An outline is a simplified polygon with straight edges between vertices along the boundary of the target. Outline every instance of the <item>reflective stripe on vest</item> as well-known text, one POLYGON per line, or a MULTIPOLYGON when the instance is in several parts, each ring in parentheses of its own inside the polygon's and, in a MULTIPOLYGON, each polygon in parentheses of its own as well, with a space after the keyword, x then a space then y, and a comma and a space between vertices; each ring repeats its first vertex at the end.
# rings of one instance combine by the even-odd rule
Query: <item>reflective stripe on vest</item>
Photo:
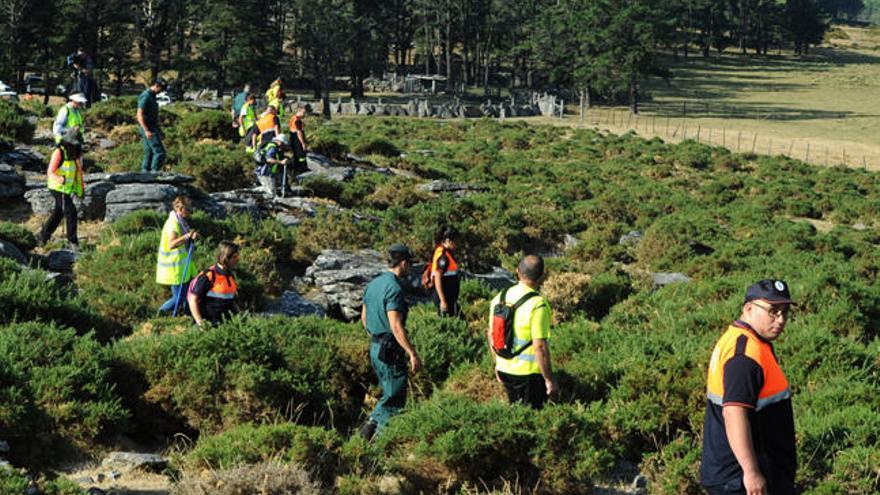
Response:
POLYGON ((760 367, 763 373, 764 382, 755 405, 756 412, 771 405, 791 398, 789 384, 778 363, 770 343, 762 340, 750 329, 733 324, 729 326, 714 348, 710 362, 707 381, 707 399, 717 405, 722 406, 724 394, 724 367, 728 360, 738 354, 744 355, 756 362, 760 367))
POLYGON ((69 159, 66 150, 61 146, 58 147, 62 154, 62 164, 57 168, 55 174, 47 173, 47 189, 57 191, 68 195, 73 193, 82 194, 82 182, 78 179, 82 178, 77 173, 77 161, 69 159), (55 175, 63 178, 63 182, 51 179, 49 175, 55 175))

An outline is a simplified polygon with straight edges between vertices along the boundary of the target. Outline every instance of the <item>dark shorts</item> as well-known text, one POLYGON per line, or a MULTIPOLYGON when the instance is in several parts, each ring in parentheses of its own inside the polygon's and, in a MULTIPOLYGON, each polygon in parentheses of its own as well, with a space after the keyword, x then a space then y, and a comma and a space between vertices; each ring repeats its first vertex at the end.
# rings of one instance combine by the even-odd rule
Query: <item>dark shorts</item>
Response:
POLYGON ((530 406, 535 409, 541 409, 547 400, 546 388, 542 374, 518 375, 512 375, 502 372, 498 372, 506 391, 510 403, 520 402, 530 406))

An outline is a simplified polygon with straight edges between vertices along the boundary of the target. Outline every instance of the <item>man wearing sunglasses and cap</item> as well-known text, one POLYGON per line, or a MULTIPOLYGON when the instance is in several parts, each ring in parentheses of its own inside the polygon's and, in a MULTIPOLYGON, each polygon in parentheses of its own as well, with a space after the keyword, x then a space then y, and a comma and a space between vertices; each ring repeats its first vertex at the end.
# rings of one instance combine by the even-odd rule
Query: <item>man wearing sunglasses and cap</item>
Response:
POLYGON ((789 385, 776 357, 772 342, 781 335, 789 318, 789 307, 793 305, 787 284, 779 280, 762 280, 747 288, 740 318, 731 324, 716 344, 709 363, 701 471, 701 482, 710 494, 786 495, 795 493, 796 452, 793 413, 789 385))

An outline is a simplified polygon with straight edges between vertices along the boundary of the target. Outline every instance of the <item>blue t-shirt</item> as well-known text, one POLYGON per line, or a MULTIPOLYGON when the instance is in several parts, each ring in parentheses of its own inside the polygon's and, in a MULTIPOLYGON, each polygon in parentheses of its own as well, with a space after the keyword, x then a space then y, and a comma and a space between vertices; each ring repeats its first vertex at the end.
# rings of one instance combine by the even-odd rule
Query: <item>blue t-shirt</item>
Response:
POLYGON ((369 333, 376 336, 391 332, 390 323, 386 311, 397 311, 401 313, 403 323, 405 327, 408 310, 408 305, 405 299, 403 290, 397 277, 389 270, 379 275, 366 286, 364 294, 364 304, 366 308, 366 326, 369 333))

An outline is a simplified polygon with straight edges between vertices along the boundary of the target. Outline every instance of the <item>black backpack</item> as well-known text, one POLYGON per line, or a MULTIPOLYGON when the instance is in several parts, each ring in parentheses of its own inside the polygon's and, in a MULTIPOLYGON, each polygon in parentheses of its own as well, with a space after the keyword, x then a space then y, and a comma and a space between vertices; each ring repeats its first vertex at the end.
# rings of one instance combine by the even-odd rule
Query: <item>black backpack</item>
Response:
POLYGON ((517 356, 533 344, 531 340, 518 349, 514 347, 515 332, 513 327, 516 311, 528 300, 539 295, 537 292, 533 291, 528 292, 512 305, 506 301, 506 296, 508 289, 504 289, 501 293, 498 304, 493 307, 492 320, 492 340, 491 345, 496 355, 505 359, 511 359, 517 356))

